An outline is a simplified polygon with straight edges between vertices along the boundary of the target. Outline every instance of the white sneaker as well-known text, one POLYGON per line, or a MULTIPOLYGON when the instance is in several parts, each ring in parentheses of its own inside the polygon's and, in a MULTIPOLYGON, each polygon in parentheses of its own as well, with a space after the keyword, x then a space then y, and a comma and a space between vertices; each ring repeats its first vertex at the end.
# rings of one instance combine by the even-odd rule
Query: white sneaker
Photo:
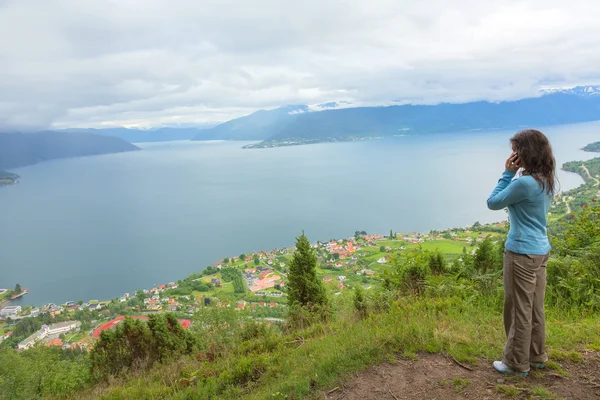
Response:
POLYGON ((528 376, 528 372, 519 372, 512 369, 512 368, 505 364, 501 361, 494 361, 493 364, 494 369, 498 372, 504 374, 516 375, 520 375, 524 377, 528 376))

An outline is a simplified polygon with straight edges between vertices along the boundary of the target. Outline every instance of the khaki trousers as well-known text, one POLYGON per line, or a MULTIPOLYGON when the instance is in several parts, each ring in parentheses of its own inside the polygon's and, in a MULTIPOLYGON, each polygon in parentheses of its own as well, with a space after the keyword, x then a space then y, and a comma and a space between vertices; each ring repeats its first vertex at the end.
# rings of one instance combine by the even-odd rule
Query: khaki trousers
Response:
POLYGON ((548 360, 545 348, 545 326, 544 303, 546 280, 546 270, 548 255, 532 255, 520 254, 505 250, 504 255, 504 322, 507 339, 502 358, 503 363, 517 371, 524 372, 529 371, 531 362, 542 363, 548 360))

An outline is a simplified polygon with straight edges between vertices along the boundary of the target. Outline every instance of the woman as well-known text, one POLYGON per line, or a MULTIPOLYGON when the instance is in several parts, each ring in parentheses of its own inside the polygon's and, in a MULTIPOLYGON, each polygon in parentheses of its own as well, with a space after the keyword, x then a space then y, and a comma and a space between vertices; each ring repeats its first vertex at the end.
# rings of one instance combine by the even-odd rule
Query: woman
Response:
POLYGON ((504 257, 504 323, 507 340, 501 361, 494 361, 493 366, 499 373, 527 375, 531 365, 535 368, 544 368, 546 362, 544 300, 546 281, 546 268, 550 246, 547 235, 546 217, 555 189, 555 161, 549 141, 544 134, 536 130, 524 130, 514 135, 510 140, 513 152, 506 161, 504 173, 487 201, 488 207, 493 210, 508 208, 510 227, 505 246, 504 257), (520 176, 515 178, 518 169, 522 169, 520 176))

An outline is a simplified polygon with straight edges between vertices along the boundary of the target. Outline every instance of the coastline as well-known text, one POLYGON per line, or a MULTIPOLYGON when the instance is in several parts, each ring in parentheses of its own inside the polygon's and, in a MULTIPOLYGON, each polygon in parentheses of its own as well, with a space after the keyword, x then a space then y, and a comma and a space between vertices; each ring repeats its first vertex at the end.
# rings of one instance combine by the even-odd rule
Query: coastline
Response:
MULTIPOLYGON (((564 206, 565 209, 564 212, 557 209, 552 211, 553 214, 549 221, 555 219, 561 218, 568 214, 572 211, 569 204, 571 201, 571 199, 566 199, 568 194, 581 192, 585 187, 586 183, 583 183, 577 187, 566 192, 561 194, 562 202, 556 202, 556 205, 564 206)), ((563 164, 560 169, 572 173, 574 173, 582 177, 582 179, 586 182, 587 175, 584 178, 584 174, 583 170, 571 171, 565 169, 563 164)), ((19 300, 24 303, 22 299, 25 293, 23 293, 15 298, 7 300, 9 305, 11 301, 19 300)), ((113 299, 109 298, 100 302, 104 303, 109 302, 113 299)), ((459 228, 448 228, 443 230, 461 229, 459 228)), ((399 233, 399 235, 411 235, 408 233, 399 233)), ((6 306, 6 302, 0 305, 0 308, 6 306)), ((589 162, 590 160, 576 162, 579 163, 589 162)), ((491 223, 494 224, 499 223, 504 221, 499 221, 491 223)), ((137 288, 137 289, 133 291, 134 293, 138 290, 145 290, 137 288)), ((77 300, 83 300, 82 298, 77 300)), ((119 296, 115 296, 118 298, 119 296)), ((202 272, 203 270, 199 271, 202 272)))

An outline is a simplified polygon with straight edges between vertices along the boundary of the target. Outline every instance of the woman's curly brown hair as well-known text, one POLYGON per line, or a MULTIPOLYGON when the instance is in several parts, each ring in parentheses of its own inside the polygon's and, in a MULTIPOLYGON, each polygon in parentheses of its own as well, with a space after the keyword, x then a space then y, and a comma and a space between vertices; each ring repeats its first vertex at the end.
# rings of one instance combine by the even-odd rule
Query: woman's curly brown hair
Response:
POLYGON ((524 169, 524 174, 532 176, 549 195, 554 195, 556 187, 556 163, 551 146, 548 139, 542 132, 532 129, 527 129, 516 133, 510 140, 513 150, 517 152, 521 165, 524 169))

